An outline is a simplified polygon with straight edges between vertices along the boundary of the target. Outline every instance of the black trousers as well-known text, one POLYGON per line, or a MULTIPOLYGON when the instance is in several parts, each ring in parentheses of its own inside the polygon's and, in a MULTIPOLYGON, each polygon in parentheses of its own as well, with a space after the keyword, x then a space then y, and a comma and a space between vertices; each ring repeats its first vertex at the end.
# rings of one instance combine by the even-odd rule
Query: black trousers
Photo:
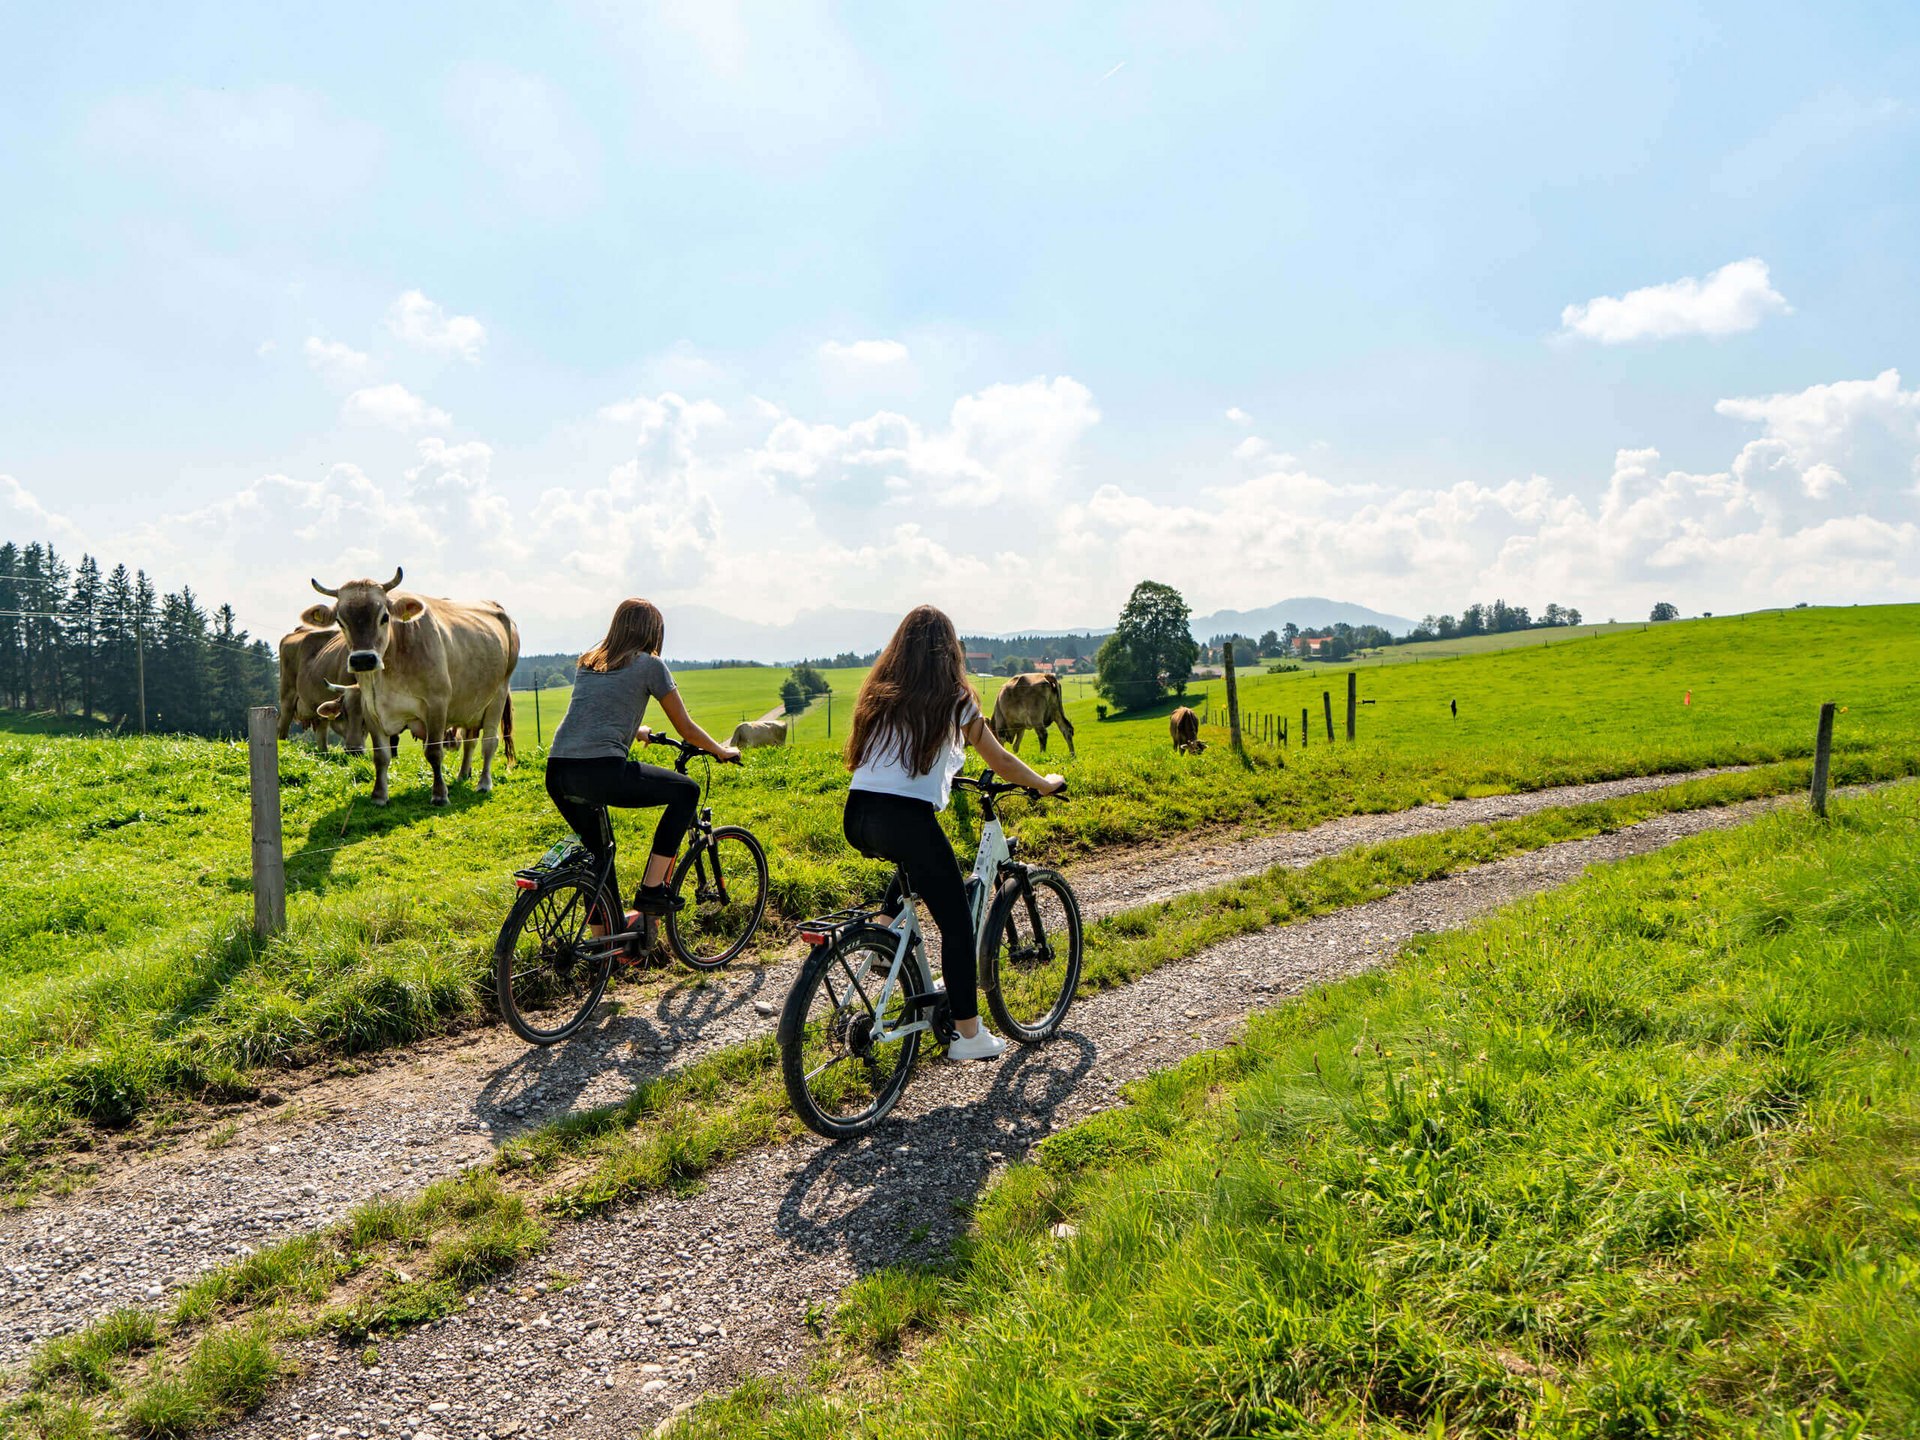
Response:
POLYGON ((668 769, 615 757, 588 759, 549 758, 546 771, 546 790, 564 819, 599 862, 607 865, 610 885, 616 895, 621 891, 613 869, 614 843, 612 828, 605 818, 604 807, 638 808, 664 806, 652 843, 652 854, 676 854, 697 812, 701 788, 696 780, 668 769))
MULTIPOLYGON (((842 826, 848 843, 865 856, 894 863, 905 873, 910 890, 924 902, 941 935, 941 972, 954 1020, 966 1020, 978 1015, 975 931, 959 864, 930 802, 854 789, 848 795, 842 826)), ((882 903, 893 914, 902 898, 897 879, 890 884, 882 903)))

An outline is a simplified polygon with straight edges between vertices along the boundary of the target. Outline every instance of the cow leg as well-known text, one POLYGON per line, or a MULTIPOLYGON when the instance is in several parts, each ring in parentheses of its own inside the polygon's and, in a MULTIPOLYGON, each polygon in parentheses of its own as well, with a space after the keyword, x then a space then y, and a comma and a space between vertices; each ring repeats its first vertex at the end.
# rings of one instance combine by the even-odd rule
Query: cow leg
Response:
MULTIPOLYGON (((473 757, 477 743, 471 734, 462 731, 460 739, 461 747, 461 766, 457 778, 463 782, 472 780, 473 770, 473 757)), ((483 766, 482 781, 478 788, 483 791, 490 789, 490 778, 483 766)))
POLYGON ((1046 753, 1049 739, 1048 728, 1043 725, 1036 728, 1039 752, 1043 757, 1046 753))
POLYGON ((312 726, 317 747, 322 754, 326 753, 330 734, 330 725, 325 719, 317 719, 312 726))
POLYGON ((444 772, 444 758, 446 726, 445 714, 443 709, 438 715, 429 713, 425 732, 428 737, 425 744, 433 775, 432 806, 446 806, 449 802, 447 783, 444 772))
POLYGON ((1074 739, 1074 729, 1063 712, 1056 716, 1057 723, 1069 747, 1070 756, 1077 758, 1074 739))
POLYGON ((367 743, 372 747, 375 767, 375 781, 371 799, 373 804, 383 806, 389 802, 388 773, 391 755, 388 737, 376 728, 370 728, 367 743))

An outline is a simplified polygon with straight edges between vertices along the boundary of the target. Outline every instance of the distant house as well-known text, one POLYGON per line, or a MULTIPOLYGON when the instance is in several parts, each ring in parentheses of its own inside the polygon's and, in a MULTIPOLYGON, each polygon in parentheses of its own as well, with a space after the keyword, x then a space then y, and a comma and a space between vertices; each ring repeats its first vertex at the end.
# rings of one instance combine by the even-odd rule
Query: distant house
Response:
POLYGON ((1319 658, 1324 647, 1330 644, 1332 637, 1310 636, 1301 635, 1294 640, 1294 651, 1296 656, 1304 658, 1319 658))
POLYGON ((989 652, 965 652, 965 662, 967 669, 971 672, 990 672, 994 660, 989 652))
POLYGON ((1039 673, 1050 674, 1055 673, 1056 662, 1042 659, 1034 662, 1034 670, 1039 673))

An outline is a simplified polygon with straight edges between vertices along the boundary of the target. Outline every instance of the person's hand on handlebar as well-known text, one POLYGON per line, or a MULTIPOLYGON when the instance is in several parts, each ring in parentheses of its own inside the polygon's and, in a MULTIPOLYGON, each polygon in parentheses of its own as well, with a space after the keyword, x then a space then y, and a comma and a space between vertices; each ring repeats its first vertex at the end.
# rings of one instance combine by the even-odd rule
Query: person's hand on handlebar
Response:
POLYGON ((722 763, 740 763, 741 753, 739 749, 730 745, 721 745, 710 752, 722 763))
POLYGON ((1057 773, 1050 773, 1044 777, 1041 784, 1038 788, 1042 795, 1054 795, 1064 790, 1067 784, 1065 777, 1057 773))

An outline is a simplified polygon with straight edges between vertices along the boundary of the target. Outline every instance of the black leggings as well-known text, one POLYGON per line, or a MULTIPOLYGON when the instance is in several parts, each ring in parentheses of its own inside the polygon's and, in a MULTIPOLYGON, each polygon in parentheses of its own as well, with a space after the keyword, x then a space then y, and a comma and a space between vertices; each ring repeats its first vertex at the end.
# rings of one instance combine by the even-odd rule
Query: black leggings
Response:
MULTIPOLYGON (((942 974, 953 1019, 966 1020, 978 1016, 975 930, 959 865, 931 802, 855 789, 849 792, 843 819, 844 836, 855 849, 868 857, 894 862, 906 875, 909 888, 924 901, 940 933, 942 974)), ((897 875, 880 903, 894 914, 902 898, 897 875)))
POLYGON ((652 843, 653 854, 675 854, 695 816, 700 796, 700 784, 691 778, 665 768, 614 757, 587 759, 549 758, 546 770, 546 790, 565 820, 607 870, 610 888, 619 895, 619 884, 613 868, 615 848, 612 827, 604 811, 607 806, 630 808, 664 806, 652 843))

